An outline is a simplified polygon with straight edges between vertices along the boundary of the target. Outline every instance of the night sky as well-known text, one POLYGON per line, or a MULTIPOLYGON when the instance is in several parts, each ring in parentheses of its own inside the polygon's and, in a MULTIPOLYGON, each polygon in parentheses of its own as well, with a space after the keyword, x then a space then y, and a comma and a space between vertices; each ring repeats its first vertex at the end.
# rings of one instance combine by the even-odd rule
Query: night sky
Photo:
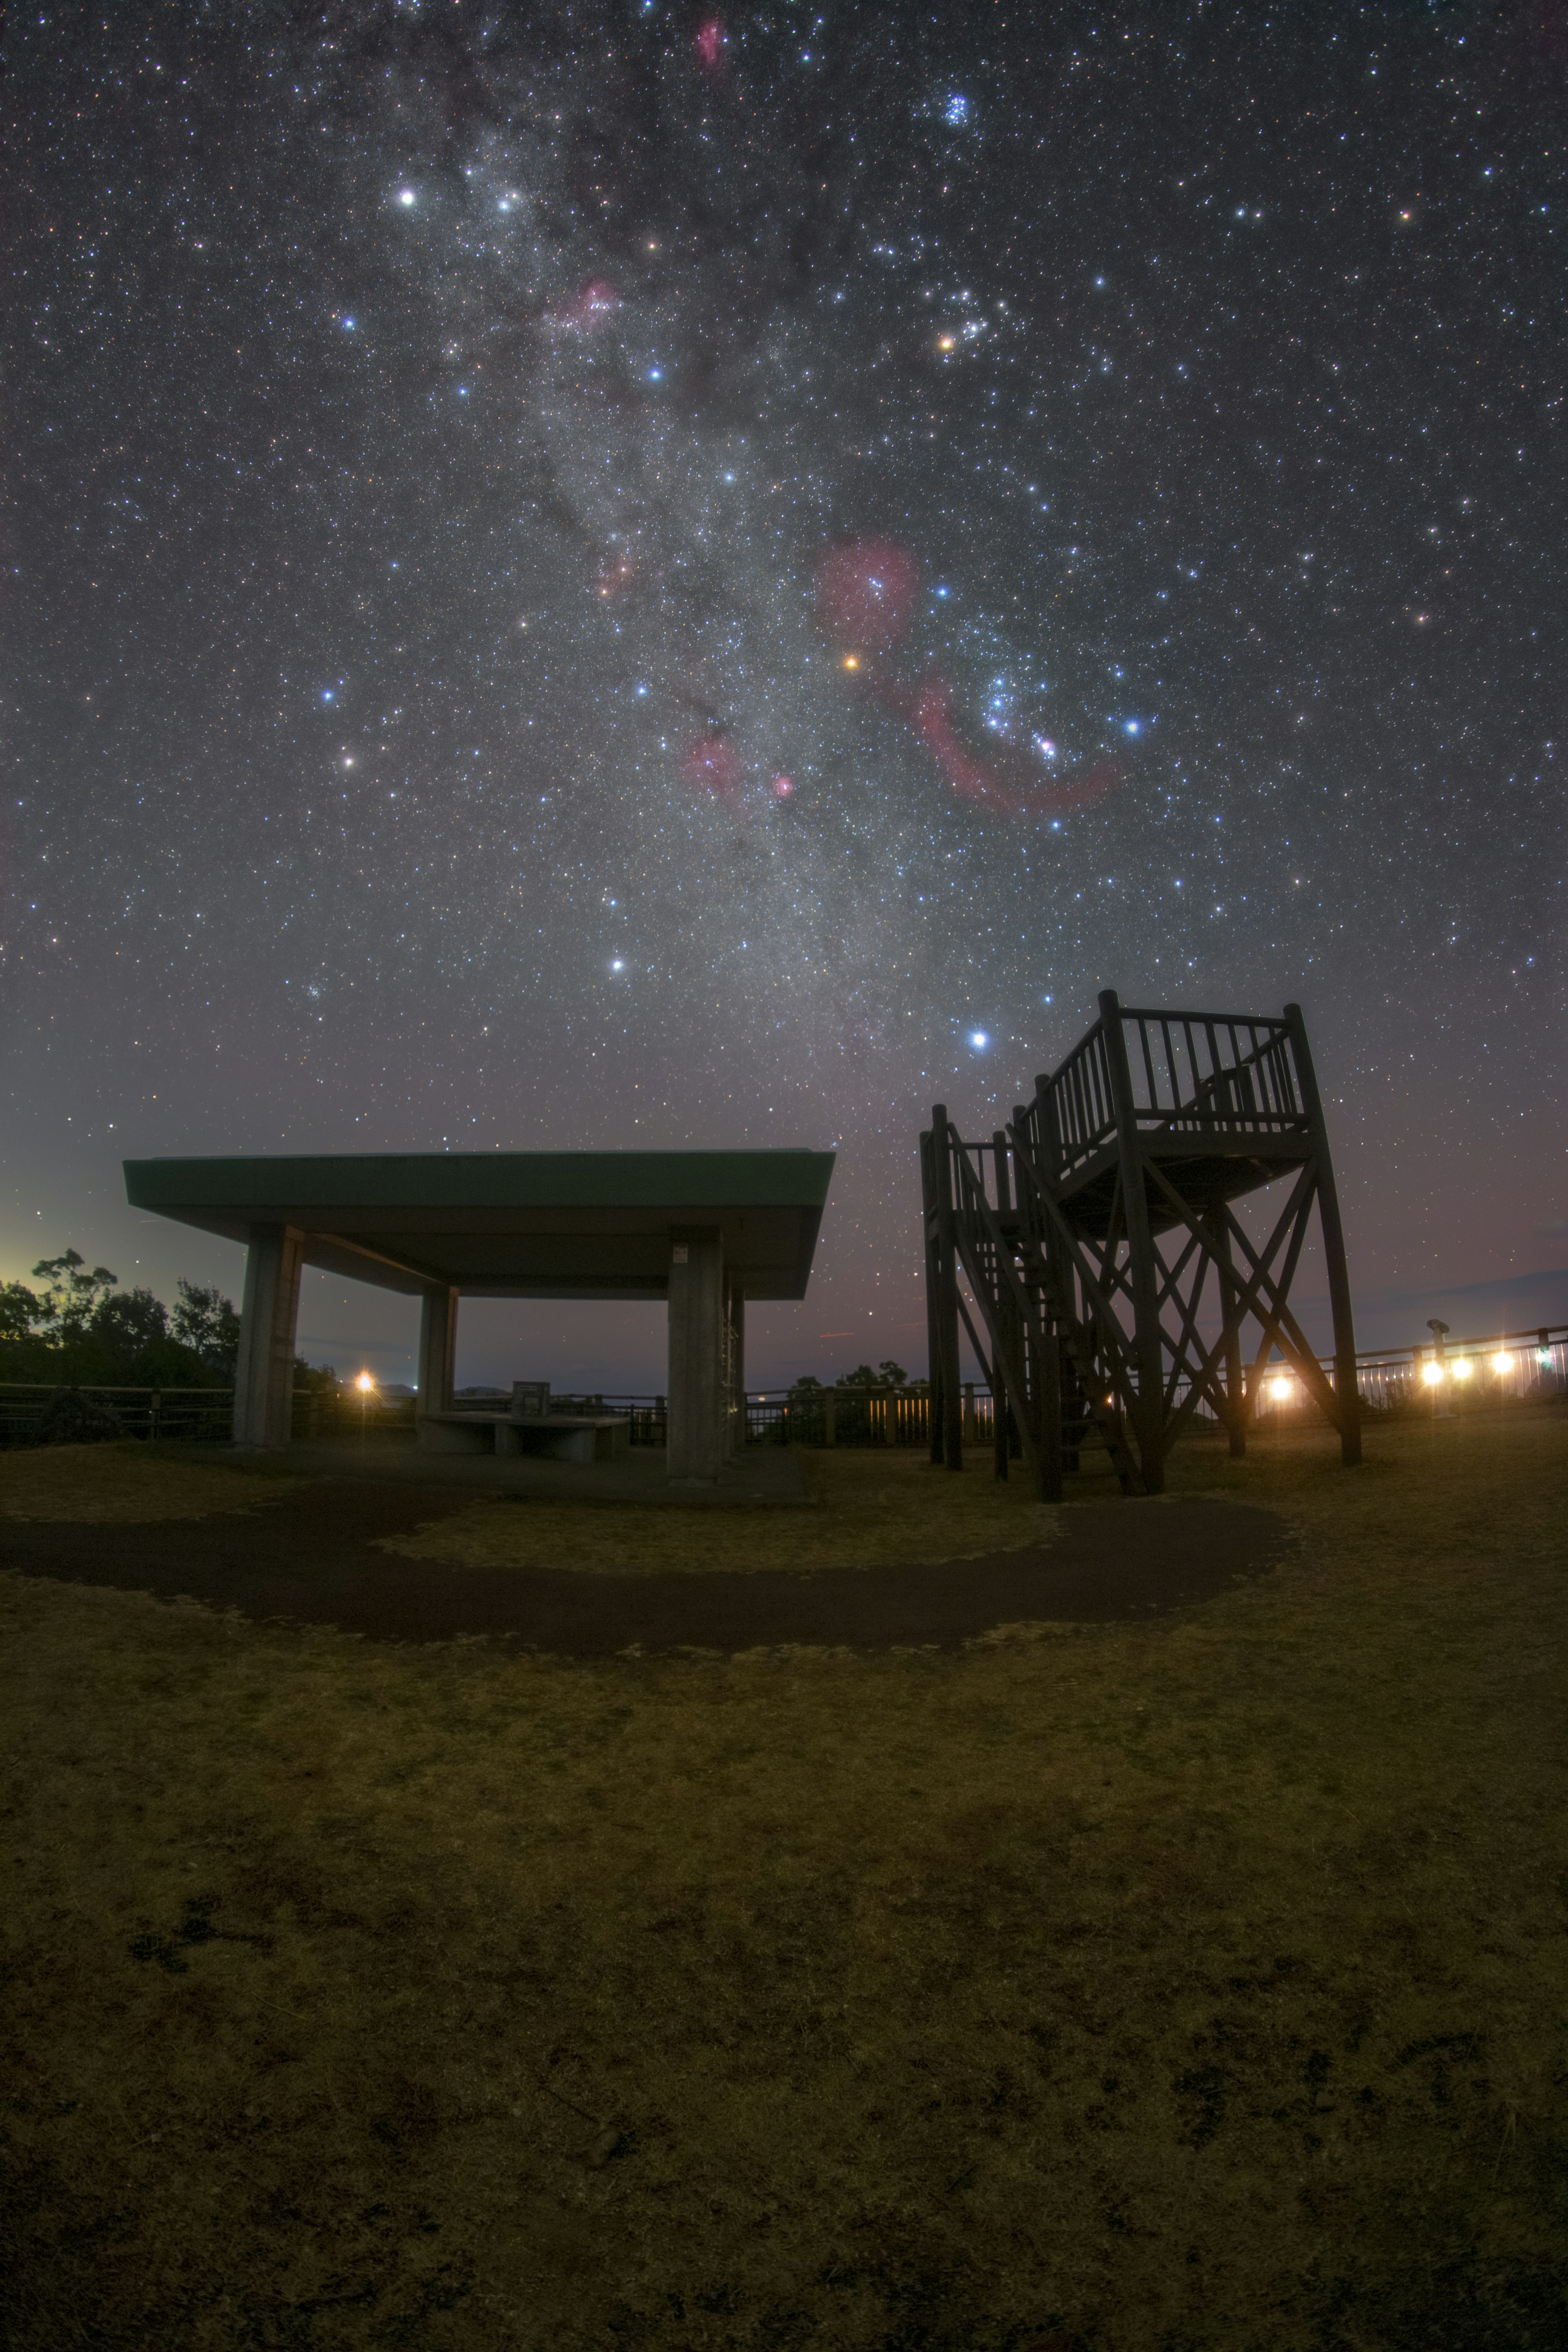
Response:
MULTIPOLYGON (((10 802, 3 830, 7 1104, 0 1275, 70 1245, 170 1297, 177 1272, 239 1289, 241 1253, 126 1210, 119 1160, 152 1153, 836 1144, 841 1157, 808 1301, 752 1315, 752 1382, 891 1357, 923 1370, 915 1139, 934 1098, 979 1134, 1068 1052, 1109 984, 1132 1003, 1307 1013, 1337 1153, 1363 1338, 1426 1337, 1412 1299, 1486 1284, 1484 1323, 1568 1313, 1568 1288, 1521 1281, 1568 1265, 1563 1098, 1564 333, 1568 7, 1524 5, 901 8, 198 5, 17 12, 11 27, 10 802)), ((660 1386, 661 1315, 470 1309, 458 1378, 660 1386)), ((305 1353, 408 1377, 413 1308, 310 1276, 301 1310, 305 1353)))

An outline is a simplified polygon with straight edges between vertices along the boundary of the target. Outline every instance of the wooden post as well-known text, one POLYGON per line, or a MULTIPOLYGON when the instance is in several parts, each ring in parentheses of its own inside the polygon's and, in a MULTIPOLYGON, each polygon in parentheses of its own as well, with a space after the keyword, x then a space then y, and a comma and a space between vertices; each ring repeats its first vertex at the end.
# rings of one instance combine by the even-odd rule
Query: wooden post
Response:
POLYGON ((1043 1502, 1060 1503, 1064 1491, 1063 1420, 1059 1352, 1048 1297, 1039 1297, 1038 1311, 1029 1335, 1030 1347, 1037 1351, 1031 1388, 1037 1403, 1039 1498, 1043 1502))
POLYGON ((941 1284, 939 1239, 935 1231, 936 1215, 933 1136, 927 1130, 920 1138, 928 1355, 928 1432, 930 1460, 936 1466, 943 1460, 943 1412, 941 1338, 939 1305, 941 1284))
POLYGON ((1339 1412, 1342 1465, 1352 1467, 1362 1460, 1361 1420, 1352 1302, 1342 1227, 1323 1111, 1300 1006, 1293 1003, 1285 1006, 1309 1129, 1309 1139, 1315 1165, 1318 1204, 1330 1293, 1334 1344, 1336 1401, 1339 1412))
MULTIPOLYGON (((1002 1365, 1002 1351, 997 1349, 989 1372, 992 1402, 994 1475, 998 1481, 1007 1481, 1009 1475, 1008 1402, 1002 1365)), ((992 1139, 995 1176, 996 1205, 999 1222, 1011 1216, 1016 1205, 1010 1179, 1009 1143, 1004 1130, 994 1130, 992 1139)), ((997 1288, 999 1316, 1012 1329, 1016 1347, 1016 1320, 1008 1286, 999 1279, 997 1288)))
POLYGON ((937 1104, 932 1108, 932 1167, 939 1249, 938 1338, 942 1377, 942 1461, 950 1473, 963 1470, 963 1431, 960 1414, 960 1370, 956 1247, 951 1156, 952 1132, 945 1105, 937 1104))
MULTIPOLYGON (((1226 1391, 1228 1407, 1227 1426, 1230 1455, 1234 1458, 1246 1457, 1247 1402, 1243 1378, 1239 1327, 1228 1338, 1226 1348, 1226 1391)), ((1238 1290, 1232 1277, 1233 1252, 1228 1225, 1224 1222, 1223 1210, 1217 1220, 1214 1249, 1218 1273, 1222 1317, 1228 1324, 1238 1290)))
POLYGON ((1104 991, 1099 1000, 1118 1136, 1123 1210, 1128 1234, 1134 1321, 1133 1353, 1138 1386, 1136 1423, 1144 1491, 1152 1495, 1163 1489, 1163 1358, 1158 1310, 1157 1273, 1137 1123, 1134 1096, 1119 1000, 1115 991, 1104 991))

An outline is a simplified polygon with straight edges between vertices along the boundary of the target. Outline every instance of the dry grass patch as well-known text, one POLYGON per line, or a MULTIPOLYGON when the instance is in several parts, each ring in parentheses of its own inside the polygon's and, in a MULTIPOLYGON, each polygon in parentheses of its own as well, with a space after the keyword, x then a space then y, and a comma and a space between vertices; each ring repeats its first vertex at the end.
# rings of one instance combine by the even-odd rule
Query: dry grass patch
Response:
MULTIPOLYGON (((1342 1475, 1326 1436, 1258 1448, 1243 1466, 1192 1449, 1177 1483, 1287 1506, 1303 1538, 1290 1565, 1184 1618, 934 1653, 552 1662, 476 1643, 397 1650, 45 1581, 6 1580, 9 1907, 6 2341, 19 2352, 167 2346, 210 2352, 1020 2352, 1052 2337, 1070 2352, 1553 2352, 1568 2336, 1568 1877, 1567 1441, 1560 1414, 1372 1432, 1365 1472, 1342 1475)), ((882 1465, 847 1455, 829 1475, 875 1484, 882 1465)))
POLYGON ((717 1510, 543 1500, 530 1496, 489 1496, 454 1517, 380 1541, 379 1548, 408 1557, 468 1566, 564 1569, 614 1574, 719 1573, 885 1567, 967 1558, 1049 1542, 1058 1523, 1057 1512, 1038 1506, 1021 1474, 998 1486, 982 1468, 977 1475, 952 1478, 915 1453, 852 1452, 806 1455, 813 1502, 801 1507, 717 1510))
POLYGON ((181 1457, 171 1450, 128 1443, 8 1450, 0 1454, 0 1517, 21 1520, 139 1523, 194 1519, 278 1498, 299 1481, 181 1457))

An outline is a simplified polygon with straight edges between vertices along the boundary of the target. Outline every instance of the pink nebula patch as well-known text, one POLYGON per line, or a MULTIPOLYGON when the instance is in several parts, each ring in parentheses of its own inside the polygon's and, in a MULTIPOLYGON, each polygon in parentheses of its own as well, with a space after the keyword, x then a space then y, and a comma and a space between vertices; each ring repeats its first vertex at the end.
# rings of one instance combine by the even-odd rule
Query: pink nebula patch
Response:
POLYGON ((700 21, 693 37, 693 47, 699 63, 704 72, 713 76, 720 74, 723 68, 727 35, 723 23, 717 16, 709 16, 700 21))
POLYGON ((739 752, 731 737, 712 730, 692 740, 682 756, 681 768, 685 782, 695 790, 706 792, 726 803, 734 797, 741 781, 742 763, 739 752))
POLYGON ((1113 761, 1100 761, 1081 775, 1043 779, 1036 761, 1015 746, 981 755, 966 745, 952 724, 952 691, 941 675, 933 671, 912 691, 889 685, 877 687, 878 698, 902 717, 932 756, 953 792, 1000 814, 1038 820, 1090 806, 1105 797, 1121 781, 1121 772, 1113 761))
POLYGON ((792 777, 780 772, 773 778, 771 790, 775 800, 784 801, 792 798, 795 790, 792 777))
POLYGON ((546 314, 549 323, 555 327, 591 334, 609 320, 619 306, 620 298, 616 289, 606 280, 596 278, 590 280, 573 297, 546 314))
POLYGON ((844 649, 869 653, 888 653, 909 628, 921 576, 918 562, 909 550, 889 539, 866 539, 832 550, 820 561, 816 573, 816 614, 825 634, 844 649))

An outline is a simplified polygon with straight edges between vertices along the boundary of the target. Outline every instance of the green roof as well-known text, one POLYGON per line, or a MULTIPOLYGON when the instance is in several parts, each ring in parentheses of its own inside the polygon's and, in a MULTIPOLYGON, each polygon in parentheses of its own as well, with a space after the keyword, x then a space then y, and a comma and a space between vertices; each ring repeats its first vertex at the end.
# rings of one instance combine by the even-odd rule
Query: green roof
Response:
POLYGON ((832 1152, 774 1150, 748 1151, 502 1152, 161 1159, 123 1163, 130 1204, 243 1243, 256 1225, 288 1225, 304 1235, 306 1263, 405 1292, 450 1282, 471 1295, 642 1298, 666 1295, 670 1234, 678 1227, 720 1227, 728 1263, 748 1297, 803 1297, 835 1162, 832 1152))

